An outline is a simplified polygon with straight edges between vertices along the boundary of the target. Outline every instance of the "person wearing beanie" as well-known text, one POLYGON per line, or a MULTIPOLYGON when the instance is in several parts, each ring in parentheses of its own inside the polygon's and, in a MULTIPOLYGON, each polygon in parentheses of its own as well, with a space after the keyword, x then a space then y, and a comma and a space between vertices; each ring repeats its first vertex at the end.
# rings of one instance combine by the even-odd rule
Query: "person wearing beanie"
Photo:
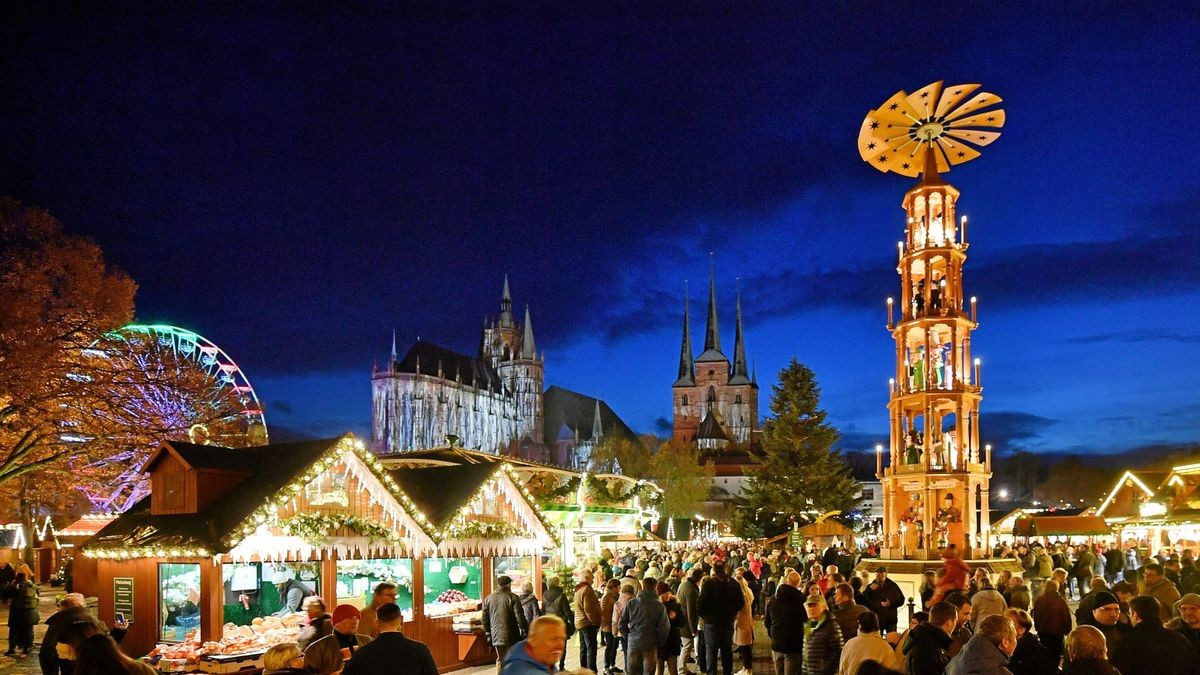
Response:
POLYGON ((1187 638, 1163 626, 1159 601, 1152 596, 1140 595, 1133 598, 1130 603, 1132 629, 1109 652, 1109 660, 1124 675, 1195 675, 1197 655, 1187 638))
POLYGON ((331 652, 336 652, 344 659, 352 659, 355 652, 361 647, 371 642, 372 638, 367 635, 357 633, 361 616, 360 610, 352 605, 340 604, 335 607, 332 614, 333 630, 332 634, 318 639, 311 643, 305 651, 305 666, 310 669, 309 662, 328 664, 336 660, 331 652))
POLYGON ((1079 625, 1087 625, 1096 628, 1104 635, 1107 647, 1110 652, 1129 631, 1131 627, 1120 620, 1122 616, 1121 607, 1117 596, 1109 591, 1099 591, 1093 594, 1092 603, 1093 608, 1086 617, 1080 617, 1079 625))
POLYGON ((1187 593, 1180 600, 1178 609, 1180 617, 1172 622, 1177 622, 1173 629, 1184 636, 1200 654, 1200 594, 1192 593, 1187 593))
POLYGON ((497 672, 503 667, 504 658, 509 648, 523 639, 527 635, 529 625, 522 608, 520 599, 511 589, 511 578, 505 575, 497 577, 496 590, 485 599, 482 608, 482 626, 485 637, 490 645, 495 648, 497 656, 497 672))

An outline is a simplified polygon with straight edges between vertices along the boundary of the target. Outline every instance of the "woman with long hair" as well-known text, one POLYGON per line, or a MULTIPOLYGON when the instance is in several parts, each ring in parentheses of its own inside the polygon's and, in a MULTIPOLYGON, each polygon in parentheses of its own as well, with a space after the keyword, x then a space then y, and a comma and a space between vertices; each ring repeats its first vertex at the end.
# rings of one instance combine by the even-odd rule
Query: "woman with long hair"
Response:
POLYGON ((155 675, 156 669, 143 662, 133 659, 121 652, 116 642, 108 634, 98 633, 85 639, 79 649, 74 674, 79 675, 155 675))
POLYGON ((753 671, 753 649, 754 639, 753 602, 754 596, 748 584, 743 570, 742 574, 737 574, 736 578, 743 597, 743 604, 735 618, 733 643, 735 650, 740 656, 744 675, 750 675, 753 671))

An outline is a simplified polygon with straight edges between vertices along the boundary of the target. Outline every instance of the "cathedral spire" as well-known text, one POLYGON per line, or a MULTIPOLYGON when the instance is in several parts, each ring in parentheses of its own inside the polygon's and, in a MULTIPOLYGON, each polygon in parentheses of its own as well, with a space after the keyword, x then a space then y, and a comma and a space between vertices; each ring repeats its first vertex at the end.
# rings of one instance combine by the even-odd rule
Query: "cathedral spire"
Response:
POLYGON ((739 283, 736 304, 736 327, 733 369, 729 384, 748 384, 752 381, 748 378, 748 370, 743 335, 743 327, 740 297, 740 280, 739 283))
POLYGON ((591 441, 594 443, 598 443, 603 436, 601 416, 600 402, 597 398, 595 405, 592 433, 591 441))
POLYGON ((505 273, 502 293, 501 310, 499 321, 500 327, 504 327, 509 328, 514 326, 512 311, 512 301, 507 273, 505 273))
POLYGON ((524 359, 532 359, 536 357, 536 350, 532 326, 531 318, 528 306, 526 304, 524 322, 524 328, 522 334, 522 340, 520 356, 524 359))
POLYGON ((397 359, 397 352, 396 331, 397 330, 393 329, 391 352, 390 358, 393 365, 397 359))
POLYGON ((682 339, 678 376, 674 386, 691 386, 695 384, 694 375, 694 365, 692 349, 690 338, 690 323, 688 305, 688 297, 687 286, 685 281, 685 296, 682 339))
POLYGON ((697 360, 702 361, 723 361, 727 363, 728 359, 721 350, 715 293, 715 266, 710 262, 710 280, 707 323, 704 350, 697 360))

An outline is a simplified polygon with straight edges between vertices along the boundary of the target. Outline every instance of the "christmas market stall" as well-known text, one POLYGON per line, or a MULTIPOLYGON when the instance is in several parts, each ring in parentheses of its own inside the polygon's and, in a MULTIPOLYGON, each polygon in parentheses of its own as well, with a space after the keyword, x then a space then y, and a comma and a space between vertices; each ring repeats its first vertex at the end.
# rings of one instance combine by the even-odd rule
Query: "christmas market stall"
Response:
POLYGON ((480 607, 483 599, 492 592, 498 576, 510 577, 515 593, 527 581, 541 597, 542 554, 557 544, 550 526, 508 462, 481 463, 391 470, 388 474, 426 519, 436 550, 414 567, 414 588, 420 587, 420 619, 408 635, 427 644, 441 670, 488 663, 496 658, 483 636, 480 607))
MULTIPOLYGON (((161 654, 160 666, 180 670, 202 667, 209 673, 251 668, 270 645, 295 639, 303 619, 303 597, 322 596, 330 610, 333 602, 351 598, 363 603, 375 578, 412 578, 421 555, 435 552, 428 522, 358 439, 348 434, 340 438, 238 449, 167 442, 146 461, 152 493, 90 538, 82 547, 83 557, 95 560, 94 587, 78 590, 98 597, 99 618, 111 625, 127 623, 130 631, 121 646, 131 655, 161 654)), ((419 591, 401 600, 406 618, 419 619, 419 591)))
POLYGON ((1161 549, 1169 549, 1178 554, 1186 549, 1200 554, 1200 463, 1174 466, 1169 472, 1126 471, 1118 480, 1097 510, 1117 534, 1123 548, 1137 545, 1141 557, 1154 555, 1161 549))
POLYGON ((414 468, 506 463, 511 467, 519 484, 525 487, 554 531, 561 546, 552 557, 554 566, 574 566, 579 557, 597 554, 604 545, 600 538, 607 535, 638 535, 647 523, 658 523, 659 517, 656 507, 662 499, 662 491, 652 482, 616 474, 579 472, 559 466, 456 447, 446 447, 406 453, 381 460, 385 465, 394 468, 414 468))

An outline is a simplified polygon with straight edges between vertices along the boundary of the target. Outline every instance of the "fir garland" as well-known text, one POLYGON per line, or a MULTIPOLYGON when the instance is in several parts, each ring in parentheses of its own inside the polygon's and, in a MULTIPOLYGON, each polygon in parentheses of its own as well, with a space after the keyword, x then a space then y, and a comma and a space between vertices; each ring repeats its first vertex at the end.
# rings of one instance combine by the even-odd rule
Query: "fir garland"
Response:
POLYGON ((314 514, 297 514, 279 522, 280 527, 289 535, 298 537, 310 543, 319 543, 327 539, 330 533, 341 528, 346 528, 373 541, 399 541, 396 533, 375 519, 346 515, 314 514))
POLYGON ((578 489, 581 480, 581 476, 575 476, 568 479, 563 483, 551 488, 555 483, 542 479, 537 486, 528 486, 531 492, 535 497, 544 502, 554 502, 562 498, 573 495, 578 489))
POLYGON ((601 504, 621 504, 630 501, 636 496, 640 496, 651 504, 657 504, 661 499, 661 495, 649 483, 637 483, 627 491, 621 492, 619 488, 615 491, 609 487, 607 480, 588 474, 587 479, 587 493, 592 497, 594 502, 601 504))
POLYGON ((527 530, 515 524, 506 522, 468 521, 460 524, 452 525, 445 531, 448 537, 458 539, 484 539, 493 540, 506 539, 511 537, 524 535, 527 530))

